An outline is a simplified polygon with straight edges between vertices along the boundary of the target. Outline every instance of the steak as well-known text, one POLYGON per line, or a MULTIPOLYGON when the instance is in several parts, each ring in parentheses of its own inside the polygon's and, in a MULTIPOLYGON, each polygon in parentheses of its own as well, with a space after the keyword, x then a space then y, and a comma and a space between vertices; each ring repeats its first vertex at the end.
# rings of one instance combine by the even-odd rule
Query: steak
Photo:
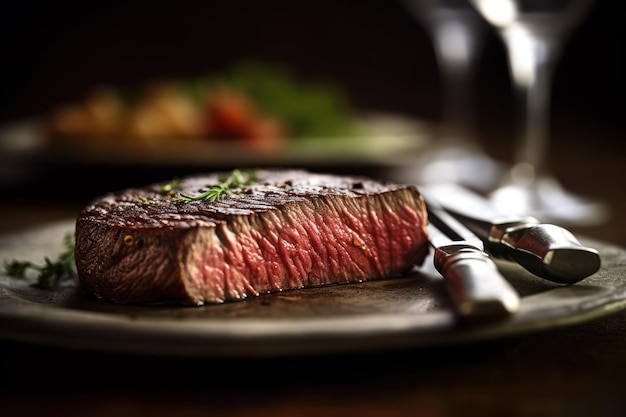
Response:
POLYGON ((250 184, 227 189, 215 199, 184 200, 181 196, 198 196, 221 182, 228 173, 212 173, 192 175, 167 184, 160 183, 117 191, 95 198, 80 213, 76 220, 75 260, 81 286, 100 298, 119 303, 163 303, 183 305, 198 305, 227 302, 274 292, 324 285, 350 283, 401 276, 424 260, 428 252, 426 227, 427 217, 424 202, 416 186, 377 181, 370 178, 313 173, 301 170, 279 169, 256 170, 250 184))

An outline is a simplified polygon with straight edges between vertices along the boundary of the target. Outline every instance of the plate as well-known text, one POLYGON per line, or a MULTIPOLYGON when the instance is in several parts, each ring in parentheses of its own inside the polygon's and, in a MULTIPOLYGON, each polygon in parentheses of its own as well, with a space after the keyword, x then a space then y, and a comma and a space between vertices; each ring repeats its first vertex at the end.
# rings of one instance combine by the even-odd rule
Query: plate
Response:
POLYGON ((193 138, 185 140, 179 138, 163 139, 157 144, 146 144, 109 138, 98 141, 91 140, 64 142, 52 140, 41 131, 41 119, 24 120, 0 127, 0 187, 5 195, 30 200, 33 189, 37 189, 38 197, 44 200, 59 201, 58 184, 75 183, 77 177, 90 178, 89 187, 77 187, 66 199, 84 202, 112 190, 127 188, 129 184, 150 184, 201 172, 226 171, 243 167, 286 167, 333 173, 357 174, 381 178, 401 167, 415 164, 418 157, 424 153, 438 128, 429 122, 399 114, 362 110, 355 117, 355 134, 351 136, 287 139, 278 149, 270 150, 255 149, 239 141, 193 138))
MULTIPOLYGON (((580 241, 599 250, 603 264, 599 271, 576 285, 561 286, 541 280, 512 263, 497 261, 502 272, 522 296, 520 312, 505 321, 473 325, 457 322, 442 280, 429 262, 402 278, 288 291, 222 304, 196 307, 148 306, 114 304, 93 298, 82 291, 78 283, 70 280, 54 291, 33 288, 36 276, 19 279, 0 275, 0 337, 11 340, 67 348, 109 352, 201 357, 259 357, 322 354, 412 348, 483 341, 568 326, 598 318, 618 311, 626 307, 626 251, 618 247, 584 238, 580 241)), ((15 259, 35 262, 61 254, 64 234, 73 232, 74 220, 66 220, 42 225, 0 237, 0 261, 4 263, 15 259)))
POLYGON ((354 135, 345 137, 291 138, 278 148, 267 150, 254 148, 241 141, 232 140, 163 138, 156 143, 148 143, 110 138, 106 140, 91 140, 53 141, 41 131, 40 121, 36 119, 20 121, 0 128, 0 151, 14 159, 20 157, 40 163, 53 162, 57 164, 104 165, 162 166, 183 165, 279 165, 352 164, 388 164, 390 160, 399 161, 412 160, 423 151, 430 142, 435 128, 431 123, 400 114, 371 111, 361 111, 354 119, 354 135))

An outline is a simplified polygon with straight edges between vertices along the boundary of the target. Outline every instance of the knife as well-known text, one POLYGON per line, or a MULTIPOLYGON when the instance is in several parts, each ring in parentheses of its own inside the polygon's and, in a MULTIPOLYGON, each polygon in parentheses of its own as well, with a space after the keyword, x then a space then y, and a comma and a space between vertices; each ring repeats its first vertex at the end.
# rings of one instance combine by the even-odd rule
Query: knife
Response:
POLYGON ((485 245, 485 251, 495 257, 516 262, 528 271, 535 275, 553 282, 563 284, 574 284, 598 271, 602 261, 597 250, 582 245, 571 232, 564 228, 553 224, 542 223, 534 217, 526 217, 506 214, 499 210, 484 197, 466 188, 453 184, 434 184, 420 187, 422 193, 437 201, 444 209, 482 239, 485 245))
POLYGON ((455 304, 457 314, 460 319, 467 322, 488 321, 503 319, 518 311, 520 301, 517 292, 500 273, 491 257, 483 249, 483 242, 467 228, 434 203, 427 201, 429 241, 434 250, 433 263, 438 272, 443 276, 449 293, 455 304))

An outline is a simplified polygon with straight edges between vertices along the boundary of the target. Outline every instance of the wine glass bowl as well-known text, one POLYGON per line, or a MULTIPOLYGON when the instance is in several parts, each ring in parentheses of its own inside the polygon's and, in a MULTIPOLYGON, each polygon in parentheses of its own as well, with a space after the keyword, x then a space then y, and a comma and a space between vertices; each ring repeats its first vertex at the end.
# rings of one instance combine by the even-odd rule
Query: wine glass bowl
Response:
POLYGON ((419 183, 454 182, 482 191, 492 189, 501 175, 502 164, 489 157, 476 139, 474 119, 472 109, 472 94, 473 76, 477 68, 488 27, 480 16, 466 0, 401 0, 404 6, 430 36, 442 83, 442 115, 433 145, 403 176, 419 183), (475 175, 467 175, 470 171, 475 175))
POLYGON ((593 0, 469 0, 485 20, 494 27, 504 32, 513 31, 521 29, 547 39, 552 37, 561 38, 573 30, 577 26, 591 6, 593 0))
POLYGON ((478 12, 497 32, 505 46, 517 103, 519 135, 515 159, 510 170, 500 185, 490 194, 495 203, 508 211, 514 211, 527 215, 533 215, 543 220, 580 225, 601 223, 606 219, 607 211, 605 206, 600 202, 573 194, 565 190, 551 172, 547 163, 550 101, 553 75, 565 43, 592 5, 593 0, 468 0, 478 12))

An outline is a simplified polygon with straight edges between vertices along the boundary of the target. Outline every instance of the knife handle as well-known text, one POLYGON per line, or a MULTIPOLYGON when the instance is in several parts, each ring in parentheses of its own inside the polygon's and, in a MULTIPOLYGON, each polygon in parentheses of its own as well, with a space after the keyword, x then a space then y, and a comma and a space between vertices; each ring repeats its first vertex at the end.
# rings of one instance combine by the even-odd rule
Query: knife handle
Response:
MULTIPOLYGON (((601 259, 597 250, 583 246, 570 231, 559 226, 551 224, 528 224, 507 228, 498 238, 498 245, 500 249, 494 248, 494 251, 503 252, 504 257, 517 262, 530 272, 538 276, 557 283, 566 284, 574 284, 598 271, 601 264, 601 259)), ((491 247, 489 242, 487 247, 491 247)))
POLYGON ((444 277, 449 292, 455 303, 459 317, 469 321, 479 321, 496 320, 508 317, 518 310, 520 302, 517 292, 500 273, 492 259, 483 251, 471 245, 455 242, 455 244, 435 248, 434 259, 434 266, 444 277))

